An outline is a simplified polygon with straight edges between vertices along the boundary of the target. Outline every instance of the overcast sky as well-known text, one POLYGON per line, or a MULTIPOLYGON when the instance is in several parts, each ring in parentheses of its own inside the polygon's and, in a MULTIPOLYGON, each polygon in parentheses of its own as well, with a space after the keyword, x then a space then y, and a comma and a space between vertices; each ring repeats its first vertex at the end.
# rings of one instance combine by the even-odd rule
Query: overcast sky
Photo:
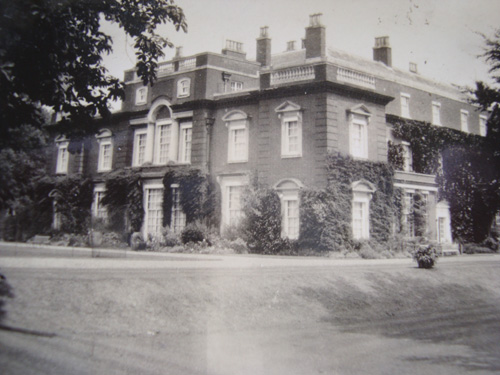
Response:
MULTIPOLYGON (((479 32, 492 37, 496 28, 500 28, 500 0, 176 0, 177 4, 183 8, 187 18, 188 33, 176 32, 172 26, 161 27, 161 32, 168 36, 175 45, 183 46, 185 56, 207 51, 220 53, 227 38, 242 42, 248 59, 255 59, 255 42, 261 26, 269 26, 269 33, 272 40, 272 53, 285 51, 287 41, 297 40, 299 47, 309 21, 309 14, 323 13, 322 22, 326 27, 327 46, 372 60, 372 50, 375 36, 389 36, 393 57, 393 66, 407 71, 410 61, 417 63, 420 74, 443 82, 472 86, 476 80, 488 80, 488 66, 479 57, 485 45, 479 32)), ((106 65, 113 75, 123 77, 123 70, 133 67, 135 60, 133 49, 125 47, 132 44, 116 27, 106 25, 106 31, 111 33, 114 39, 114 55, 105 58, 106 65)), ((165 51, 167 60, 173 57, 175 50, 169 49, 165 51)))

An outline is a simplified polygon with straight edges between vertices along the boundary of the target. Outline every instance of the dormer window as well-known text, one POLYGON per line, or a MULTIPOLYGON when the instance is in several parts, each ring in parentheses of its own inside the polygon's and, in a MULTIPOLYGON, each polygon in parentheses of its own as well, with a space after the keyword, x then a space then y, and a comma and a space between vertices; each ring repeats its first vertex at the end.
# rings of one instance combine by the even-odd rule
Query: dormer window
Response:
POLYGON ((113 153, 112 134, 108 129, 103 129, 96 135, 97 141, 99 145, 98 164, 98 172, 108 171, 112 169, 112 155, 113 153))
POLYGON ((177 84, 177 96, 178 98, 189 97, 190 95, 190 91, 191 79, 189 78, 184 78, 180 80, 179 80, 177 84))
POLYGON ((350 140, 349 141, 350 153, 354 158, 367 159, 368 157, 368 125, 371 114, 365 105, 358 105, 348 111, 350 140))
POLYGON ((143 105, 147 103, 147 94, 148 90, 146 86, 145 86, 136 90, 135 104, 138 105, 143 105))
POLYGON ((237 111, 232 111, 225 115, 222 120, 224 121, 228 130, 228 163, 240 163, 248 161, 248 155, 249 141, 248 116, 244 111, 235 110, 237 111))
POLYGON ((281 121, 281 158, 287 158, 302 157, 302 132, 303 124, 302 111, 300 106, 290 101, 286 101, 276 108, 275 111, 278 115, 281 121))

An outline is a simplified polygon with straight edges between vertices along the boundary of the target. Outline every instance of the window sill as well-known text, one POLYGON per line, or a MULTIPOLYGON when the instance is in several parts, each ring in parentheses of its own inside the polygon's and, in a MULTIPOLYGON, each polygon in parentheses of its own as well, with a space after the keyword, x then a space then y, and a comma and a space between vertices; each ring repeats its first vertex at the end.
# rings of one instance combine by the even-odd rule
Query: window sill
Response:
POLYGON ((248 159, 244 160, 228 160, 228 164, 235 164, 248 163, 248 159))
POLYGON ((301 158, 302 156, 302 154, 282 154, 281 157, 283 159, 297 158, 301 158))

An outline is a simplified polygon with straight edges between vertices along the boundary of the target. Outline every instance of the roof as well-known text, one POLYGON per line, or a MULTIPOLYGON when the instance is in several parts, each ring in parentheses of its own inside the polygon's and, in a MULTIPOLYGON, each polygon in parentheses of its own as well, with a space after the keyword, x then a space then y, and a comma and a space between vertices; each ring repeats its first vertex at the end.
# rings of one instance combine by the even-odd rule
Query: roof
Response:
MULTIPOLYGON (((467 97, 459 88, 449 84, 438 82, 415 73, 408 72, 395 68, 387 66, 381 62, 370 60, 338 50, 329 48, 327 51, 327 58, 320 60, 334 64, 334 65, 368 74, 380 79, 396 83, 405 86, 424 91, 433 93, 437 95, 460 101, 466 101, 467 97)), ((280 69, 288 67, 303 65, 317 60, 314 59, 306 60, 305 53, 305 49, 290 51, 272 55, 272 69, 280 69)))

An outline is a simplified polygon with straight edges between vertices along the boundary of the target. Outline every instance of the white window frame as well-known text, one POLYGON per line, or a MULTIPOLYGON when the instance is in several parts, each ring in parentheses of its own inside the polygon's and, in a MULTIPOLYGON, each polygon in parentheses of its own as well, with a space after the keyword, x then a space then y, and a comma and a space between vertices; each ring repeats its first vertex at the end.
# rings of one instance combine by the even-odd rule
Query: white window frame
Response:
POLYGON ((190 93, 191 79, 186 77, 181 79, 177 82, 177 97, 180 98, 189 97, 190 93))
POLYGON ((441 103, 434 101, 432 103, 432 124, 435 125, 440 126, 442 125, 441 120, 441 103))
POLYGON ((144 214, 143 230, 144 238, 148 238, 149 234, 155 235, 156 234, 160 234, 163 227, 163 204, 164 186, 159 179, 154 181, 144 182, 144 214), (154 209, 156 217, 152 218, 160 223, 155 225, 156 230, 151 231, 150 228, 151 226, 149 222, 150 221, 153 210, 149 208, 150 198, 150 194, 153 190, 157 193, 159 193, 160 200, 157 202, 161 208, 154 209))
POLYGON ((400 99, 401 113, 401 117, 411 119, 410 102, 411 96, 408 94, 404 93, 400 93, 400 99))
POLYGON ((403 147, 403 156, 404 160, 403 171, 408 172, 413 172, 413 158, 411 146, 409 142, 403 141, 401 143, 403 147))
POLYGON ((99 150, 97 167, 97 171, 100 172, 110 171, 112 169, 113 157, 113 147, 112 134, 110 130, 106 129, 102 129, 96 136, 99 146, 99 150), (106 146, 109 146, 109 158, 106 164, 105 156, 106 146))
POLYGON ((147 103, 148 86, 144 86, 139 88, 136 91, 135 100, 135 104, 138 105, 143 105, 147 103))
POLYGON ((191 164, 192 148, 192 133, 193 129, 192 122, 181 122, 179 128, 179 163, 186 164, 191 164))
POLYGON ((139 167, 145 163, 147 159, 148 133, 147 128, 142 128, 140 129, 136 129, 134 133, 133 156, 133 166, 135 167, 139 167), (140 159, 139 141, 142 135, 146 136, 144 138, 145 142, 144 147, 144 154, 142 163, 140 159))
POLYGON ((481 136, 485 137, 487 133, 487 125, 488 117, 485 115, 480 115, 479 118, 479 132, 481 136))
POLYGON ((302 157, 303 153, 303 141, 302 143, 303 121, 302 110, 300 106, 290 101, 286 101, 274 109, 280 119, 281 123, 281 158, 293 158, 302 157), (290 148, 291 144, 290 141, 290 137, 288 133, 289 128, 289 124, 296 121, 297 123, 297 133, 298 138, 297 143, 297 150, 293 151, 290 148))
POLYGON ((156 121, 155 132, 155 137, 154 164, 159 165, 166 165, 170 161, 175 159, 175 155, 174 134, 174 125, 171 119, 164 119, 156 121), (161 149, 162 145, 161 128, 165 127, 171 133, 167 136, 168 140, 168 147, 167 156, 166 160, 162 160, 161 149))
POLYGON ((375 191, 376 190, 374 185, 364 180, 360 180, 351 184, 353 192, 352 203, 352 220, 351 224, 352 226, 353 238, 357 240, 370 239, 370 202, 375 191), (356 205, 361 204, 361 227, 358 234, 357 225, 358 219, 356 215, 356 205))
POLYGON ((56 169, 56 173, 59 174, 67 174, 68 172, 69 160, 69 150, 68 152, 69 141, 65 140, 65 137, 64 140, 58 141, 56 141, 58 150, 57 152, 56 169))
POLYGON ((282 132, 281 155, 282 158, 289 158, 302 157, 302 114, 299 112, 288 112, 282 116, 281 121, 282 132), (292 143, 290 141, 292 137, 289 135, 290 124, 295 123, 297 124, 297 150, 291 150, 292 143))
POLYGON ((237 120, 229 122, 228 126, 228 163, 237 163, 248 162, 248 138, 249 140, 248 132, 247 120, 237 120), (237 134, 240 133, 243 139, 241 147, 237 147, 237 134))
POLYGON ((94 187, 93 206, 93 215, 95 218, 99 218, 105 220, 107 220, 108 216, 107 208, 106 207, 101 205, 102 196, 105 192, 106 191, 105 186, 104 184, 98 184, 94 187))
POLYGON ((243 82, 239 81, 231 81, 230 84, 230 88, 232 92, 236 92, 244 90, 243 89, 243 82))
POLYGON ((369 117, 356 114, 352 114, 351 117, 349 129, 350 131, 350 154, 355 158, 364 159, 368 159, 368 131, 369 117), (360 135, 359 146, 355 143, 354 137, 356 133, 356 127, 359 127, 360 130, 359 135, 360 135))
POLYGON ((171 208, 171 217, 170 226, 173 231, 180 234, 186 225, 186 215, 183 211, 180 202, 180 188, 179 184, 173 184, 170 186, 171 190, 172 203, 171 208))
MULTIPOLYGON (((242 217, 243 217, 242 206, 240 206, 240 217, 236 220, 232 222, 231 220, 230 207, 230 190, 235 187, 239 188, 243 190, 248 184, 248 177, 244 175, 233 175, 231 176, 224 176, 218 177, 218 181, 220 185, 222 194, 221 197, 221 232, 225 229, 233 226, 238 225, 242 217)), ((241 194, 243 191, 240 192, 241 198, 243 195, 241 194)))
POLYGON ((464 109, 460 110, 460 117, 461 131, 466 132, 464 133, 469 133, 469 112, 466 110, 462 110, 464 109))
POLYGON ((277 191, 280 199, 281 211, 281 237, 295 240, 299 238, 300 232, 300 201, 299 192, 303 185, 301 182, 295 179, 285 179, 280 181, 273 187, 277 191), (290 216, 289 206, 291 201, 296 203, 296 216, 290 216), (296 219, 296 224, 292 228, 291 219, 296 219))

